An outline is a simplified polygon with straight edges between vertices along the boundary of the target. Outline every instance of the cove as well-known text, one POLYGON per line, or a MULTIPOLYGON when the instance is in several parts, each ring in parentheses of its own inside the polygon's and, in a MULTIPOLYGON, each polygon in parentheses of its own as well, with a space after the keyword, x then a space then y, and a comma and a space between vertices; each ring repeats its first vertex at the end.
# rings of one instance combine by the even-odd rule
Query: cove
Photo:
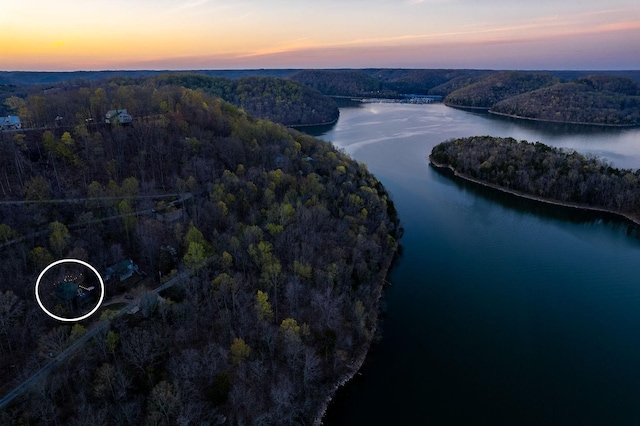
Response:
POLYGON ((402 255, 391 272, 385 296, 381 340, 375 344, 360 374, 338 393, 323 423, 330 425, 365 424, 519 424, 640 424, 640 241, 635 228, 610 216, 541 204, 450 178, 429 167, 427 157, 434 145, 449 138, 476 135, 508 136, 597 154, 617 167, 640 168, 640 130, 597 128, 518 121, 453 109, 442 105, 366 104, 357 108, 344 108, 336 125, 317 134, 366 164, 391 193, 405 229, 402 255))

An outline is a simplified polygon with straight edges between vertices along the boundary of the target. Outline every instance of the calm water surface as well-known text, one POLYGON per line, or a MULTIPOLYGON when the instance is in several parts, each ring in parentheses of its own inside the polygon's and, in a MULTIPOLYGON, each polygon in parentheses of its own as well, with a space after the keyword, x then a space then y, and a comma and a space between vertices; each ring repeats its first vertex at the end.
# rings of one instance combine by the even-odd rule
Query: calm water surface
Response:
POLYGON ((386 296, 386 314, 382 325, 383 337, 366 362, 361 374, 344 389, 330 409, 325 425, 378 424, 416 424, 441 425, 473 424, 508 425, 621 425, 640 424, 640 242, 633 228, 610 218, 540 204, 510 197, 442 176, 428 166, 427 155, 435 144, 452 137, 479 135, 509 136, 599 154, 617 167, 640 168, 640 129, 619 130, 525 123, 457 110, 438 105, 367 104, 359 108, 343 108, 338 124, 321 135, 368 166, 392 193, 405 229, 403 254, 392 272, 386 296))

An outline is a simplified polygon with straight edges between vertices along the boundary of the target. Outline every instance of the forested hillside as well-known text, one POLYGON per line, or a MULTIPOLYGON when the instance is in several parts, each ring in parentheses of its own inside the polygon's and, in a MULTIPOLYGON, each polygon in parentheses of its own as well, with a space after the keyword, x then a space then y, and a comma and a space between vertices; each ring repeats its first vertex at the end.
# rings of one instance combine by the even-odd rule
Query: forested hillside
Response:
POLYGON ((396 96, 397 92, 384 89, 381 81, 359 70, 302 70, 290 76, 292 80, 297 81, 306 86, 313 88, 326 95, 333 96, 373 97, 396 96))
POLYGON ((480 108, 489 108, 500 101, 522 93, 528 92, 557 83, 559 80, 546 73, 529 73, 513 71, 507 71, 491 74, 474 83, 462 87, 448 94, 444 100, 447 105, 454 106, 480 108))
POLYGON ((337 121, 339 114, 338 107, 334 100, 318 92, 295 81, 271 77, 249 76, 231 80, 223 77, 209 77, 196 74, 169 74, 158 77, 155 81, 164 84, 175 84, 194 89, 201 89, 210 94, 221 98, 243 109, 250 115, 291 126, 296 126, 331 123, 337 121))
POLYGON ((403 94, 425 94, 445 96, 459 87, 467 85, 485 75, 495 73, 494 71, 478 70, 430 69, 392 69, 334 70, 305 70, 292 74, 290 78, 300 82, 306 86, 312 87, 324 94, 334 96, 365 97, 397 97, 403 94))
POLYGON ((495 72, 496 71, 480 70, 465 70, 459 72, 450 79, 441 84, 430 89, 428 94, 441 96, 445 97, 451 93, 457 90, 475 83, 479 81, 484 77, 495 72))
POLYGON ((362 70, 382 83, 384 89, 393 91, 399 94, 427 94, 444 96, 454 90, 452 88, 461 81, 478 78, 493 71, 469 70, 441 69, 370 69, 372 70, 362 70))
MULTIPOLYGON (((109 324, 72 356, 58 361, 48 378, 0 412, 0 424, 67 425, 136 424, 312 424, 338 382, 353 373, 368 348, 376 322, 383 279, 393 257, 400 234, 393 203, 380 183, 361 165, 334 149, 332 145, 266 120, 256 120, 229 103, 200 91, 175 85, 120 79, 103 83, 70 83, 51 90, 7 99, 7 106, 33 127, 50 124, 51 128, 0 132, 0 275, 11 278, 0 283, 0 372, 3 395, 94 327, 99 319, 109 324), (118 296, 117 302, 80 324, 69 326, 49 319, 34 302, 34 282, 41 269, 53 260, 67 257, 88 261, 100 271, 123 258, 132 258, 148 275, 140 284, 107 286, 107 298, 118 296), (125 126, 87 121, 115 108, 126 108, 138 121, 125 126), (171 277, 178 283, 158 296, 150 290, 171 277), (118 309, 135 304, 139 313, 117 316, 118 309), (164 197, 173 193, 180 202, 167 205, 164 197)), ((68 315, 73 308, 60 303, 55 312, 68 315)))
POLYGON ((497 103, 491 107, 490 112, 540 120, 609 125, 635 125, 640 124, 640 84, 629 79, 606 76, 590 76, 590 77, 555 85, 509 98, 497 103))
MULTIPOLYGON (((515 94, 519 93, 518 84, 528 90, 536 89, 532 76, 551 76, 557 82, 584 79, 595 73, 588 71, 543 71, 537 72, 460 69, 426 69, 372 68, 367 69, 305 70, 288 69, 240 70, 201 70, 184 72, 178 74, 190 74, 189 78, 182 77, 186 84, 192 84, 203 89, 208 86, 222 90, 214 94, 231 96, 237 79, 251 77, 270 77, 261 83, 266 90, 262 92, 268 99, 274 94, 281 99, 284 92, 295 93, 300 89, 284 84, 282 79, 297 81, 328 96, 363 97, 398 97, 403 94, 416 94, 446 96, 463 89, 460 99, 457 94, 451 101, 451 105, 469 106, 473 103, 485 108, 507 92, 492 88, 491 84, 513 86, 515 94), (204 80, 198 81, 197 76, 218 78, 216 83, 204 80), (480 84, 471 90, 465 88, 476 84, 480 84)), ((0 87, 46 85, 50 88, 61 82, 95 81, 101 79, 140 79, 157 76, 161 80, 166 79, 167 71, 135 71, 109 71, 54 73, 50 72, 0 72, 0 87)), ((640 71, 599 71, 603 75, 640 82, 640 71)), ((252 100, 243 107, 254 114, 260 109, 252 110, 251 104, 257 100, 252 100)), ((249 98, 261 94, 252 89, 249 98)), ((272 101, 268 101, 261 107, 264 111, 272 101)), ((315 95, 302 93, 303 98, 309 96, 315 99, 315 95)), ((225 99, 238 105, 230 96, 225 99)), ((294 104, 293 109, 298 108, 302 104, 294 104)), ((301 119, 294 115, 292 121, 301 119)))
MULTIPOLYGON (((12 113, 19 115, 26 126, 33 127, 40 127, 53 123, 56 117, 62 117, 67 125, 82 123, 84 119, 104 120, 104 116, 97 115, 98 111, 88 98, 92 97, 95 103, 100 101, 86 91, 92 86, 111 86, 122 87, 121 94, 115 96, 114 108, 127 108, 121 98, 138 87, 157 88, 164 85, 178 85, 188 88, 202 90, 206 93, 223 99, 235 105, 254 117, 267 119, 289 126, 300 126, 335 122, 339 116, 338 106, 333 99, 291 80, 274 77, 249 76, 232 79, 221 77, 214 77, 193 73, 167 73, 156 76, 140 78, 120 77, 107 80, 103 83, 80 80, 72 80, 43 87, 39 85, 16 86, 12 85, 0 86, 0 100, 17 94, 17 98, 1 104, 0 111, 4 114, 12 113), (45 93, 57 92, 60 99, 42 101, 38 100, 45 93), (29 103, 31 107, 27 112, 15 107, 16 103, 29 103), (71 105, 79 102, 87 105, 71 105), (75 116, 79 111, 83 118, 75 116), (76 91, 83 87, 82 94, 76 91), (123 87, 132 87, 131 91, 123 87)), ((147 104, 148 99, 144 98, 139 101, 127 99, 129 105, 138 104, 133 112, 135 116, 148 115, 147 107, 141 104, 147 104)))
POLYGON ((478 136, 447 141, 437 145, 433 149, 430 156, 432 163, 440 167, 449 167, 462 177, 466 177, 508 190, 561 203, 567 203, 596 208, 627 215, 637 221, 640 219, 640 170, 615 169, 606 162, 594 156, 547 146, 541 143, 519 142, 512 138, 500 138, 488 136, 478 136))

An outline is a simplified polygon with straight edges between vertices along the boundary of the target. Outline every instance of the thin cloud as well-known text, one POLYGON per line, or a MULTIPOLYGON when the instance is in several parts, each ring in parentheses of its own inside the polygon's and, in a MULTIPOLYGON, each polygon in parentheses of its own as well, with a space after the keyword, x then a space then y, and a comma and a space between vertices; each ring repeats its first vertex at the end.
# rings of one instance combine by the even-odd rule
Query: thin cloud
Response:
POLYGON ((172 11, 170 12, 176 12, 194 8, 211 2, 211 0, 190 0, 183 2, 170 10, 172 11))
POLYGON ((213 10, 218 11, 230 10, 241 5, 239 4, 216 4, 220 1, 212 0, 186 0, 172 8, 167 10, 168 13, 173 13, 185 11, 209 5, 206 9, 208 12, 213 10))
POLYGON ((303 37, 286 42, 274 47, 262 49, 246 53, 241 53, 233 57, 238 58, 245 58, 261 56, 265 56, 282 53, 294 51, 298 49, 305 49, 315 45, 308 43, 309 37, 303 37))
POLYGON ((327 43, 310 43, 308 37, 298 39, 270 48, 266 48, 236 55, 235 58, 266 57, 273 55, 304 51, 325 51, 331 49, 376 48, 395 46, 443 45, 463 43, 467 45, 482 44, 512 44, 529 42, 537 40, 547 40, 561 37, 585 35, 594 35, 609 32, 623 32, 640 28, 640 22, 636 21, 605 24, 598 25, 586 28, 581 26, 573 25, 573 20, 565 20, 555 16, 548 16, 528 23, 498 27, 470 27, 457 31, 428 33, 424 34, 408 34, 385 37, 365 38, 327 43))
POLYGON ((588 16, 601 15, 619 13, 626 13, 633 12, 629 9, 623 8, 618 8, 616 9, 598 10, 596 11, 586 12, 575 15, 578 16, 588 16))
POLYGON ((427 3, 428 4, 434 4, 447 3, 451 1, 452 0, 407 0, 404 4, 411 6, 427 3))

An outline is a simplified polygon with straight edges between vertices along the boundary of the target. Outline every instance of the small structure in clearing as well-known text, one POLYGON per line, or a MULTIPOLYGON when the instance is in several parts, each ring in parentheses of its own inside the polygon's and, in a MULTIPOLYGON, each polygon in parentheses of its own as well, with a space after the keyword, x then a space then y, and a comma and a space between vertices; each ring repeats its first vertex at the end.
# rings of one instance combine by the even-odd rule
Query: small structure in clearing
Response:
POLYGON ((138 265, 134 264, 131 259, 125 259, 111 266, 106 269, 106 273, 104 277, 105 282, 109 282, 116 279, 120 282, 124 281, 133 275, 134 272, 142 275, 138 270, 138 265))
POLYGON ((20 129, 22 126, 21 119, 17 116, 8 116, 4 117, 0 117, 0 130, 16 129, 20 129))
POLYGON ((62 300, 67 302, 71 302, 76 296, 78 291, 79 286, 76 282, 63 280, 55 285, 55 290, 54 292, 56 297, 62 300))
POLYGON ((55 286, 54 294, 61 301, 66 302, 67 306, 73 309, 80 308, 93 301, 95 297, 94 286, 87 287, 72 280, 66 278, 62 281, 58 282, 55 286))
POLYGON ((127 124, 133 122, 133 117, 129 114, 128 114, 126 109, 118 109, 114 110, 111 110, 106 113, 105 118, 105 124, 127 124))

